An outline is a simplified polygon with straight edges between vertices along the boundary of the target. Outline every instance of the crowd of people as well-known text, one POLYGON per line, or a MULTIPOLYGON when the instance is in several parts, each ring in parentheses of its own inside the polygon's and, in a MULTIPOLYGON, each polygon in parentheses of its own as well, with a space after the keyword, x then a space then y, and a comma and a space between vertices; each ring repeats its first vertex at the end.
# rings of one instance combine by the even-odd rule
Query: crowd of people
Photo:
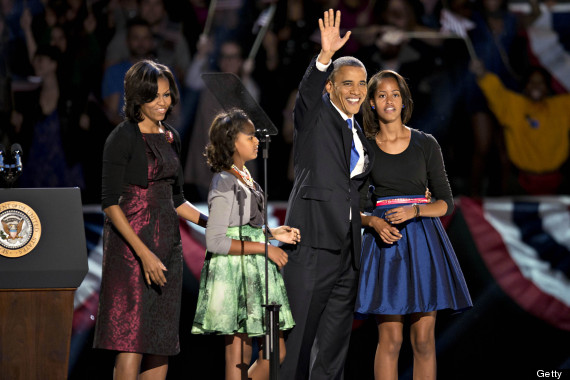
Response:
MULTIPOLYGON (((262 39, 260 48, 251 55, 252 45, 267 21, 267 3, 244 1, 218 1, 212 15, 207 1, 131 0, 5 0, 0 9, 0 83, 2 87, 0 102, 0 140, 6 147, 18 141, 24 149, 24 168, 19 187, 80 186, 85 203, 100 203, 102 145, 110 132, 124 117, 123 78, 128 69, 140 59, 152 59, 171 68, 182 96, 169 121, 181 135, 185 191, 191 201, 205 202, 211 175, 203 155, 209 124, 222 107, 199 77, 203 72, 229 72, 238 76, 278 129, 279 135, 273 137, 269 163, 270 173, 288 173, 268 177, 272 200, 286 200, 293 185, 291 107, 297 92, 297 79, 304 69, 302 64, 319 52, 318 29, 314 21, 324 9, 333 8, 343 11, 343 30, 352 30, 352 37, 340 53, 359 57, 370 74, 383 69, 394 69, 406 79, 414 98, 415 112, 408 124, 438 138, 448 165, 447 170, 454 195, 471 196, 558 193, 568 190, 568 126, 560 112, 569 101, 559 95, 555 109, 542 112, 550 119, 537 121, 535 116, 526 117, 527 109, 521 102, 514 104, 524 121, 515 129, 498 114, 472 68, 474 59, 486 71, 497 76, 506 90, 523 94, 526 79, 541 59, 530 52, 527 33, 549 9, 529 0, 527 12, 514 13, 506 0, 469 2, 458 0, 446 2, 413 0, 365 1, 342 0, 311 2, 294 1, 276 2, 276 11, 262 39), (542 147, 532 157, 534 165, 521 164, 520 158, 538 134, 542 147), (467 35, 467 39, 437 37, 437 32, 451 28, 446 14, 461 26, 453 32, 467 35), (548 141, 560 142, 555 163, 550 163, 548 141), (537 183, 545 179, 554 183, 544 188, 537 183)), ((566 92, 563 81, 551 74, 544 78, 545 97, 566 92)), ((259 158, 248 165, 254 175, 261 166, 259 158)), ((569 37, 558 34, 545 22, 564 47, 569 37)))

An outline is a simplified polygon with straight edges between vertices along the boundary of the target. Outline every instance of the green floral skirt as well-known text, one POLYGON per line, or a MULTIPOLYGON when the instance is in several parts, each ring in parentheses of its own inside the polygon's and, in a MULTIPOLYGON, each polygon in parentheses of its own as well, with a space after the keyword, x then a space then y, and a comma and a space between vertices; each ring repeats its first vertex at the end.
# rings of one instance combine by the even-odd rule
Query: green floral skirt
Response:
MULTIPOLYGON (((265 308, 261 305, 265 305, 265 258, 264 254, 238 255, 218 254, 207 252, 205 261, 201 273, 199 292, 197 307, 192 329, 193 334, 208 334, 231 335, 238 333, 244 333, 251 337, 265 335, 265 308)), ((269 286, 269 303, 280 304, 279 315, 279 330, 291 329, 294 324, 283 280, 276 264, 269 260, 268 266, 269 286)), ((265 237, 262 229, 245 225, 241 227, 243 241, 265 242, 265 237)), ((226 236, 233 239, 240 240, 240 227, 229 227, 226 236)))

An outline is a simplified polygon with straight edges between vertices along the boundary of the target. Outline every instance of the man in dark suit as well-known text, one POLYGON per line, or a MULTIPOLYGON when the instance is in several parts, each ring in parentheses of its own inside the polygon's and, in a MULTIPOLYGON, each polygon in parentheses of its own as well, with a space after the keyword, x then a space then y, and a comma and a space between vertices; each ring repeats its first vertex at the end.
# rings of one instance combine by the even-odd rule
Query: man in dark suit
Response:
POLYGON ((367 77, 365 66, 355 57, 342 57, 332 62, 332 57, 348 40, 350 32, 341 38, 339 33, 340 11, 328 10, 319 21, 322 51, 311 63, 300 84, 294 111, 294 153, 295 179, 288 205, 286 223, 301 230, 302 239, 299 245, 283 247, 290 257, 283 271, 286 286, 293 315, 296 325, 286 337, 286 356, 280 371, 280 378, 289 380, 298 379, 341 379, 350 337, 357 286, 361 238, 361 225, 359 209, 359 189, 370 170, 373 158, 370 147, 354 117, 366 97, 367 77))

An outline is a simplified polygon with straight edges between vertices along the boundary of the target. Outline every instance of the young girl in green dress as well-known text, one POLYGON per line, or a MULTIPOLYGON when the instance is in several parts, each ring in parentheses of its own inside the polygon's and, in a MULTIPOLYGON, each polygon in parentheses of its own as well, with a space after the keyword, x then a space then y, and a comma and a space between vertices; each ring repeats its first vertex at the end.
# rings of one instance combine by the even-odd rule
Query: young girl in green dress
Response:
MULTIPOLYGON (((254 134, 254 125, 243 111, 237 109, 217 115, 210 128, 206 155, 209 166, 214 173, 208 195, 209 218, 206 233, 207 254, 201 274, 198 302, 192 333, 199 334, 217 334, 226 336, 226 379, 241 379, 245 377, 252 379, 264 379, 269 377, 269 362, 263 358, 263 352, 259 352, 259 358, 249 367, 252 355, 252 338, 260 337, 265 334, 265 272, 265 234, 263 228, 264 195, 259 185, 253 180, 244 164, 257 157, 259 141, 254 134)), ((284 284, 279 269, 287 263, 287 254, 279 247, 268 244, 269 268, 269 303, 281 304, 279 315, 280 343, 280 361, 286 356, 282 332, 294 326, 284 284)), ((285 226, 270 229, 270 234, 273 238, 286 243, 295 244, 300 241, 300 233, 298 229, 285 226)))

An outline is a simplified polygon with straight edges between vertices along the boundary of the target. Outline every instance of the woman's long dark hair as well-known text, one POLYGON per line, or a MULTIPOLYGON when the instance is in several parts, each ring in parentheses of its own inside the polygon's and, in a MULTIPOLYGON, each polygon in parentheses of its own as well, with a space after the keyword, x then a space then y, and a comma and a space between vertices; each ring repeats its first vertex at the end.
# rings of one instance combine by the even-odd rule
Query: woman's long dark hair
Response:
POLYGON ((124 96, 125 104, 123 110, 126 118, 134 122, 141 122, 144 118, 141 112, 141 105, 151 102, 156 98, 158 87, 158 78, 164 78, 168 80, 170 88, 171 104, 166 113, 164 120, 166 120, 172 109, 179 101, 179 92, 173 75, 169 68, 166 66, 150 60, 141 60, 133 65, 127 72, 125 76, 124 83, 125 92, 124 96))
POLYGON ((375 94, 380 81, 386 78, 393 78, 397 82, 402 99, 403 108, 401 114, 402 122, 405 124, 410 120, 413 109, 413 102, 409 88, 404 78, 396 72, 391 70, 382 70, 371 77, 368 83, 367 95, 362 107, 364 129, 365 135, 369 138, 374 138, 380 129, 378 116, 376 110, 371 108, 370 100, 374 99, 374 94, 375 94))
POLYGON ((211 125, 209 131, 209 141, 204 154, 212 172, 219 172, 230 169, 234 162, 233 157, 235 150, 235 143, 238 133, 246 131, 250 119, 244 111, 236 108, 229 111, 220 113, 216 116, 211 125))

